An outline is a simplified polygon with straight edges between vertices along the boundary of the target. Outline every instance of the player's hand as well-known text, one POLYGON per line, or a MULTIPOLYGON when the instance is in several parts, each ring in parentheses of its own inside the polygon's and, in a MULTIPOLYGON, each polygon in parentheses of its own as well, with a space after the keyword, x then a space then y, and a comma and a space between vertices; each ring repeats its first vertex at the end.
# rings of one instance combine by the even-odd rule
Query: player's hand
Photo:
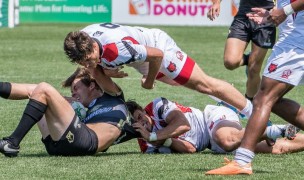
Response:
POLYGON ((219 16, 220 12, 220 0, 219 0, 213 4, 209 10, 207 14, 207 16, 211 21, 215 20, 215 18, 219 16))
POLYGON ((103 70, 106 76, 107 75, 108 77, 119 78, 123 78, 129 75, 120 69, 123 69, 123 66, 121 66, 115 69, 108 69, 104 68, 103 70))
POLYGON ((143 88, 148 89, 153 89, 155 86, 155 82, 153 81, 152 83, 148 82, 146 78, 147 76, 144 75, 141 80, 141 84, 143 88))
POLYGON ((137 122, 135 123, 132 124, 132 125, 135 130, 141 134, 142 138, 143 138, 147 141, 149 141, 150 133, 143 125, 137 122))
POLYGON ((261 8, 251 8, 252 12, 246 14, 247 17, 254 22, 258 24, 262 24, 266 23, 271 22, 270 12, 265 9, 261 8))
POLYGON ((270 12, 270 16, 273 23, 277 26, 283 22, 287 17, 287 15, 285 14, 283 9, 281 9, 273 8, 270 12))

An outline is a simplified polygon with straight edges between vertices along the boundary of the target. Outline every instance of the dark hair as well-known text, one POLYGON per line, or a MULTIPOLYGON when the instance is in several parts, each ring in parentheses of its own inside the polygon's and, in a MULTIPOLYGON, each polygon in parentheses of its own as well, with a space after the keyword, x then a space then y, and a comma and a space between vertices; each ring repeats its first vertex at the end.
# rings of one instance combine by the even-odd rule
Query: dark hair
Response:
POLYGON ((64 41, 64 49, 65 53, 72 63, 80 63, 86 59, 87 55, 91 54, 93 51, 93 44, 94 40, 86 33, 81 31, 76 31, 68 33, 64 41))
POLYGON ((81 79, 81 81, 85 86, 89 87, 92 82, 95 83, 97 89, 101 89, 100 88, 94 78, 92 77, 87 69, 83 67, 78 67, 72 75, 68 77, 65 81, 62 82, 62 86, 65 87, 71 87, 74 80, 77 79, 81 79))
POLYGON ((136 100, 129 100, 125 102, 125 103, 127 107, 129 112, 133 115, 136 110, 140 110, 143 111, 143 108, 136 102, 134 101, 136 100))

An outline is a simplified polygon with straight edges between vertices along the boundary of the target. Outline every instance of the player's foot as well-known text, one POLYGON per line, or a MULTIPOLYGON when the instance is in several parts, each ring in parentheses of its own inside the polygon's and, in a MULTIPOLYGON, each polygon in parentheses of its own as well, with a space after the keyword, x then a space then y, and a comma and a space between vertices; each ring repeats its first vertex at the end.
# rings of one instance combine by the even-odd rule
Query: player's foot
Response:
POLYGON ((286 137, 287 139, 292 140, 296 137, 296 135, 300 130, 299 128, 291 124, 287 124, 287 126, 286 124, 283 130, 282 128, 282 137, 286 137))
POLYGON ((237 163, 237 162, 233 160, 234 161, 230 161, 227 159, 223 159, 225 160, 224 164, 226 164, 225 166, 215 169, 209 171, 204 174, 209 175, 237 175, 242 174, 249 175, 253 174, 251 163, 249 163, 245 165, 241 165, 237 163))
POLYGON ((10 141, 4 138, 0 140, 0 152, 6 156, 9 157, 16 157, 18 155, 20 147, 19 146, 17 147, 13 145, 10 141))

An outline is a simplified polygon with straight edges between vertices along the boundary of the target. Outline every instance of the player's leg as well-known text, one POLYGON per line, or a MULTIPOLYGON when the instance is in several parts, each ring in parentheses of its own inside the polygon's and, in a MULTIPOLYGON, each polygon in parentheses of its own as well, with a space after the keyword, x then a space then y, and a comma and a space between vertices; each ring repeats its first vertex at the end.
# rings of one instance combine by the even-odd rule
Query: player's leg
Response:
POLYGON ((4 155, 9 156, 16 156, 19 151, 19 145, 23 138, 34 125, 41 120, 44 114, 46 113, 46 118, 48 122, 48 128, 51 134, 54 138, 58 140, 68 126, 70 122, 74 117, 75 113, 70 105, 53 87, 46 83, 40 83, 34 90, 26 107, 19 123, 17 127, 13 133, 8 137, 1 140, 0 144, 0 150, 4 155))
POLYGON ((294 101, 286 98, 282 98, 274 104, 274 107, 272 108, 272 112, 278 115, 278 116, 303 130, 304 128, 304 109, 301 105, 294 101), (287 107, 289 108, 286 108, 287 107))
POLYGON ((255 153, 266 153, 279 154, 292 153, 299 152, 304 150, 304 134, 300 134, 300 132, 293 140, 289 140, 285 138, 281 138, 277 140, 274 146, 268 146, 266 142, 264 141, 261 142, 257 144, 255 151, 255 153))
POLYGON ((224 64, 227 69, 232 70, 237 68, 242 65, 244 65, 244 60, 247 60, 248 58, 244 53, 250 40, 248 32, 249 24, 248 18, 240 16, 236 16, 233 21, 229 29, 229 33, 226 42, 224 53, 224 64))
POLYGON ((38 87, 39 88, 36 88, 31 98, 48 106, 45 112, 45 116, 48 128, 51 136, 54 141, 59 140, 70 124, 73 119, 75 115, 75 113, 73 109, 66 99, 53 87, 50 85, 46 83, 40 83, 38 87))
POLYGON ((38 85, 34 84, 24 84, 16 83, 4 82, 0 82, 0 97, 7 99, 18 100, 24 99, 28 99, 30 96, 32 92, 36 87, 38 85))
POLYGON ((245 51, 248 44, 246 41, 236 38, 231 37, 227 39, 226 42, 224 53, 224 64, 227 69, 232 70, 233 70, 245 64, 243 64, 244 51, 245 51))
POLYGON ((184 85, 185 87, 198 91, 198 92, 214 96, 230 104, 240 110, 240 112, 248 117, 251 113, 252 108, 252 104, 234 87, 230 84, 222 80, 214 78, 205 74, 201 68, 196 64, 195 65, 188 81, 184 85))
POLYGON ((262 48, 252 43, 252 50, 249 57, 248 64, 248 75, 246 85, 246 96, 250 99, 252 99, 258 90, 259 85, 261 80, 260 74, 263 63, 263 61, 267 53, 267 49, 262 48))

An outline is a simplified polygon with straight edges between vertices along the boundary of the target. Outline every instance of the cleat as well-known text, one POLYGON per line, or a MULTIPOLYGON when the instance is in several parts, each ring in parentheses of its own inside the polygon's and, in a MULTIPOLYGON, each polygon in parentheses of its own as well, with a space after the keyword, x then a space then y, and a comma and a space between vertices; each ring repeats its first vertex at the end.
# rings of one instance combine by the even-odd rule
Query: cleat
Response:
POLYGON ((7 157, 16 157, 18 155, 20 147, 19 146, 17 147, 13 145, 10 141, 4 138, 0 140, 0 152, 3 154, 7 157))
POLYGON ((293 140, 296 136, 296 135, 300 130, 299 128, 291 124, 287 124, 282 131, 282 137, 284 137, 288 139, 289 140, 293 140))
POLYGON ((208 175, 249 175, 253 174, 251 163, 249 163, 243 166, 239 165, 236 161, 229 161, 227 158, 223 160, 226 162, 224 162, 225 166, 215 169, 209 171, 204 174, 208 175))

